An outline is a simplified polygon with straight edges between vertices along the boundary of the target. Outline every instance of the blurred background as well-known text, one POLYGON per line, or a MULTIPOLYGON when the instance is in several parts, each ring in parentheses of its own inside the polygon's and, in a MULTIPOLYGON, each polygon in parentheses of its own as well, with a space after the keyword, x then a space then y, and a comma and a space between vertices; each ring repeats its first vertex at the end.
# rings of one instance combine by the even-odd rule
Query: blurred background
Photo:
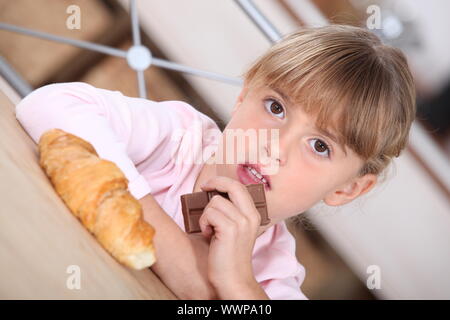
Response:
MULTIPOLYGON (((383 1, 337 0, 253 0, 254 4, 280 34, 284 35, 306 26, 319 26, 333 23, 348 24, 368 28, 382 38, 385 43, 401 48, 407 56, 416 81, 418 111, 407 148, 386 173, 387 179, 368 194, 345 206, 331 207, 321 204, 289 222, 289 229, 297 240, 297 257, 306 268, 306 278, 301 288, 309 299, 450 299, 450 215, 450 37, 444 35, 450 30, 450 2, 443 0, 401 0, 383 1)), ((234 1, 183 0, 137 0, 142 44, 156 57, 199 69, 238 78, 253 61, 273 44, 234 1)), ((125 59, 0 29, 0 59, 31 89, 55 82, 83 81, 101 88, 120 91, 127 96, 139 96, 136 72, 129 67, 125 59)), ((128 50, 133 44, 128 0, 0 0, 0 23, 7 23, 53 34, 128 50), (80 8, 80 28, 69 29, 66 22, 70 14, 66 10, 71 4, 80 8)), ((146 82, 147 98, 153 100, 181 100, 187 102, 216 121, 222 130, 230 117, 230 113, 241 86, 151 66, 143 72, 146 82)), ((2 69, 3 83, 9 83, 13 89, 4 91, 16 103, 21 96, 20 90, 11 81, 2 69)))

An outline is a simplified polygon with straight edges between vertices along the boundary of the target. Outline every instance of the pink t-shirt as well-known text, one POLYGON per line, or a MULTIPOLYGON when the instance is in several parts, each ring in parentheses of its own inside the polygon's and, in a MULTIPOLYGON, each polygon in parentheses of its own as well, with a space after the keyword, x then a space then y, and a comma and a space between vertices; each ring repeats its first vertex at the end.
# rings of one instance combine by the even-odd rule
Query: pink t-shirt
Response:
MULTIPOLYGON (((216 149, 221 135, 213 134, 219 130, 214 121, 185 102, 179 101, 171 101, 157 102, 145 99, 128 97, 119 92, 96 88, 83 82, 73 82, 46 85, 33 91, 16 106, 16 117, 31 137, 37 144, 42 133, 52 128, 58 128, 78 136, 91 143, 100 157, 114 162, 122 171, 129 181, 128 189, 137 200, 150 193, 181 229, 185 231, 181 208, 180 195, 192 192, 203 164, 216 149), (192 161, 179 161, 191 157, 192 161), (199 130, 203 135, 197 140, 199 130)), ((305 277, 305 268, 296 260, 295 249, 295 241, 283 221, 268 229, 256 239, 253 255, 253 267, 255 278, 271 299, 308 299, 299 289, 305 277)))

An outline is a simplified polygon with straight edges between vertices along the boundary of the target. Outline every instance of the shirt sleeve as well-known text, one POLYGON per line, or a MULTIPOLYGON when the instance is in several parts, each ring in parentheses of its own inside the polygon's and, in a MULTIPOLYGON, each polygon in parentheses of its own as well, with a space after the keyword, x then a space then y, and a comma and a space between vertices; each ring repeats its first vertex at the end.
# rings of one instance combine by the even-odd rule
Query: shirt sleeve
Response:
POLYGON ((16 117, 23 127, 37 144, 42 134, 49 129, 58 128, 82 138, 92 144, 100 158, 114 162, 122 171, 128 180, 128 188, 130 192, 136 199, 140 199, 152 191, 147 181, 136 168, 137 164, 146 159, 153 158, 151 169, 156 170, 170 160, 170 153, 157 146, 170 143, 170 132, 177 126, 175 113, 175 109, 171 109, 167 103, 159 102, 138 98, 126 97, 118 91, 111 91, 94 87, 86 83, 78 82, 71 82, 46 85, 33 91, 22 100, 16 107, 16 117))
POLYGON ((294 238, 288 230, 284 221, 276 224, 264 232, 256 241, 255 247, 256 249, 253 256, 253 267, 255 274, 257 280, 270 299, 279 300, 308 300, 301 290, 301 286, 306 276, 306 269, 298 260, 296 256, 296 242, 294 238))
POLYGON ((264 290, 271 300, 309 300, 303 293, 300 288, 301 281, 296 277, 288 277, 290 278, 279 279, 275 279, 267 280, 262 286, 264 290))

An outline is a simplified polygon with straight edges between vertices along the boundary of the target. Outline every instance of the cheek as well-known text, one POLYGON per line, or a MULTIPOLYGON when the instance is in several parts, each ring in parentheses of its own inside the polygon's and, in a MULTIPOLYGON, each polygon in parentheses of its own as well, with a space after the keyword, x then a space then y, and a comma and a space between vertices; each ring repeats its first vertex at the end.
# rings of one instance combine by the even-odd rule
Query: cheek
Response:
POLYGON ((261 122, 265 119, 264 109, 255 102, 254 101, 241 105, 237 111, 233 115, 229 123, 230 127, 246 129, 244 128, 255 128, 260 126, 264 123, 261 122))
POLYGON ((296 177, 302 181, 307 183, 308 185, 315 186, 315 189, 326 190, 332 186, 338 184, 342 176, 345 175, 348 169, 343 167, 336 161, 325 158, 321 158, 321 156, 315 154, 314 147, 307 141, 302 141, 299 148, 293 152, 293 158, 298 159, 295 162, 296 168, 291 171, 299 173, 296 177))
POLYGON ((330 189, 334 182, 331 177, 332 173, 321 170, 315 166, 304 162, 287 170, 281 175, 279 175, 278 180, 281 185, 276 192, 276 194, 271 195, 274 207, 281 208, 280 213, 280 219, 284 219, 303 212, 309 209, 318 203, 330 189))
POLYGON ((320 195, 324 188, 324 184, 326 184, 326 177, 319 174, 312 168, 306 167, 308 166, 304 166, 296 171, 296 174, 290 175, 286 177, 286 185, 295 186, 294 188, 289 188, 293 200, 297 198, 294 197, 297 196, 299 201, 303 202, 308 204, 315 201, 320 195))
POLYGON ((280 184, 278 188, 271 193, 266 194, 268 202, 268 208, 271 215, 275 220, 280 221, 293 216, 303 213, 319 203, 330 192, 339 184, 339 180, 343 179, 342 175, 338 175, 335 170, 321 170, 311 169, 306 165, 296 167, 298 171, 285 171, 276 178, 280 184))
POLYGON ((320 164, 321 160, 315 160, 313 155, 306 155, 298 167, 297 174, 290 179, 292 179, 291 183, 296 185, 306 197, 306 194, 311 201, 318 201, 338 183, 340 173, 339 169, 327 163, 328 165, 320 164))

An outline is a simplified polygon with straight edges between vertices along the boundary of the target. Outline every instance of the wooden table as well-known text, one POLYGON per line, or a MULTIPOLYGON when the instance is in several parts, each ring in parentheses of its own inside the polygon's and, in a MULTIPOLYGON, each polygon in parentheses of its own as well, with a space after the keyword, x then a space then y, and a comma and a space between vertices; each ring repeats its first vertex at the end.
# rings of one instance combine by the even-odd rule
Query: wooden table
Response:
POLYGON ((139 271, 132 270, 120 264, 102 248, 96 240, 71 213, 56 193, 45 174, 38 164, 37 146, 23 129, 15 117, 14 105, 0 86, 0 262, 0 299, 176 299, 174 295, 150 269, 139 271), (75 279, 79 275, 79 282, 75 279))

